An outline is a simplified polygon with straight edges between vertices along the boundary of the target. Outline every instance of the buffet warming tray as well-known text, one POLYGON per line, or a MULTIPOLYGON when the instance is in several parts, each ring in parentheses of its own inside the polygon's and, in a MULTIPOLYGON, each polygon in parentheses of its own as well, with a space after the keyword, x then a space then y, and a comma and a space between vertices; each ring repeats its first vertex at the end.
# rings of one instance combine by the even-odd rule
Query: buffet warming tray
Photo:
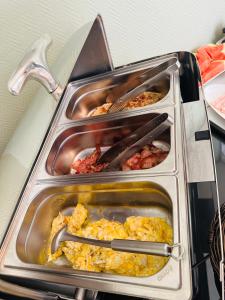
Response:
POLYGON ((184 99, 182 87, 187 79, 179 54, 173 53, 93 76, 72 81, 67 86, 62 96, 45 140, 21 197, 0 252, 1 273, 7 276, 16 276, 24 278, 34 278, 48 282, 59 283, 94 290, 124 294, 146 298, 161 299, 192 299, 192 275, 191 268, 188 205, 188 183, 214 180, 214 170, 207 116, 203 99, 184 99), (180 244, 174 251, 177 256, 183 253, 180 260, 170 258, 167 264, 155 275, 147 277, 135 277, 75 270, 66 264, 58 265, 43 265, 43 260, 40 256, 47 241, 53 219, 60 212, 70 215, 72 207, 78 203, 85 203, 94 219, 104 218, 122 221, 132 215, 164 217, 173 229, 173 244, 180 244), (97 143, 104 149, 106 149, 157 115, 164 112, 168 113, 172 126, 157 139, 170 144, 170 150, 166 159, 160 164, 150 169, 140 170, 104 172, 92 174, 70 174, 70 166, 74 159, 85 156, 92 151, 97 143), (176 59, 176 66, 170 70, 162 72, 156 77, 149 88, 155 91, 163 91, 165 97, 156 104, 121 112, 92 117, 87 116, 95 106, 102 104, 108 92, 114 87, 126 81, 129 75, 151 68, 172 57, 176 59), (196 118, 196 109, 199 113, 196 118))

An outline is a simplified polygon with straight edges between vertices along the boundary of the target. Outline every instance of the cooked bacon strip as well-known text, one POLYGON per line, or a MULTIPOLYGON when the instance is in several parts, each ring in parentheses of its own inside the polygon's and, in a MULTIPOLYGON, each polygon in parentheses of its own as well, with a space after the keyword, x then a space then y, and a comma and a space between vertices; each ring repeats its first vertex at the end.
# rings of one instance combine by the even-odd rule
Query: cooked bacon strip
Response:
POLYGON ((71 174, 82 174, 93 173, 103 171, 101 170, 107 166, 107 164, 106 163, 102 164, 96 164, 97 160, 100 158, 101 154, 101 150, 99 145, 96 145, 96 150, 92 153, 83 159, 80 159, 72 163, 71 168, 71 174))
POLYGON ((166 157, 168 153, 157 153, 159 154, 154 154, 146 158, 141 161, 141 167, 142 169, 146 169, 151 168, 161 163, 166 157))
POLYGON ((167 157, 168 153, 167 151, 163 151, 163 150, 152 145, 148 145, 143 148, 140 153, 136 153, 131 157, 124 163, 122 165, 122 170, 124 171, 135 170, 146 169, 151 168, 159 164, 167 157))
MULTIPOLYGON (((146 145, 141 151, 136 153, 129 158, 125 163, 123 163, 121 167, 123 171, 136 170, 151 168, 157 165, 163 161, 167 156, 168 152, 156 147, 152 145, 146 145)), ((86 158, 75 161, 71 166, 71 174, 84 174, 100 172, 106 167, 107 167, 108 163, 100 164, 95 163, 100 158, 101 154, 101 150, 99 146, 96 146, 96 150, 91 154, 86 157, 86 158)))

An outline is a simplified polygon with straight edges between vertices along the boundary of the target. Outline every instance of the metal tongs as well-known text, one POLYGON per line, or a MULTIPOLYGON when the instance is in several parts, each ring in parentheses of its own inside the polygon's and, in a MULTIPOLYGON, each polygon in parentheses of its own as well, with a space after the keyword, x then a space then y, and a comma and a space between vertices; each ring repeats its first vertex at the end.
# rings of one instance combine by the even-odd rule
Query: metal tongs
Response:
MULTIPOLYGON (((110 108, 108 112, 110 113, 122 111, 128 102, 132 99, 133 99, 140 94, 148 90, 148 86, 159 76, 164 72, 178 67, 177 64, 177 60, 176 58, 172 58, 146 71, 141 74, 139 74, 135 77, 131 75, 130 81, 126 83, 125 92, 126 93, 118 98, 114 99, 113 104, 110 108), (130 91, 129 89, 127 90, 126 88, 129 88, 130 86, 130 91)), ((112 96, 113 99, 116 96, 112 96)))
POLYGON ((106 248, 110 248, 114 250, 119 251, 133 253, 162 256, 167 257, 171 257, 177 261, 181 259, 183 255, 183 249, 180 244, 170 245, 166 243, 154 242, 147 241, 131 240, 115 239, 111 241, 99 240, 81 237, 79 236, 73 235, 67 232, 67 226, 65 226, 57 232, 52 241, 51 246, 51 253, 55 253, 59 246, 61 242, 66 241, 70 241, 75 242, 92 245, 106 248), (172 252, 174 248, 181 248, 180 254, 176 255, 172 252))
POLYGON ((117 143, 104 153, 97 162, 97 164, 108 163, 108 164, 104 171, 111 171, 116 170, 120 168, 121 164, 131 157, 134 153, 138 152, 142 147, 153 142, 156 138, 158 136, 166 130, 171 127, 171 121, 168 120, 168 116, 167 112, 162 114, 156 115, 153 119, 149 121, 144 125, 140 127, 136 130, 133 133, 117 143))

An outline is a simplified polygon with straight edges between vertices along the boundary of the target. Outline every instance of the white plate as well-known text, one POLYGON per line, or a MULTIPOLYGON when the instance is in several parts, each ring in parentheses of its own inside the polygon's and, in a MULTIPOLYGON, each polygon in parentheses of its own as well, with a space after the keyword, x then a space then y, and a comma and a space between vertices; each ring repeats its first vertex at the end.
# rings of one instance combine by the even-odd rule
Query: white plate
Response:
POLYGON ((225 119, 225 113, 223 113, 214 107, 212 104, 214 101, 222 96, 225 98, 225 72, 224 72, 218 76, 214 79, 205 84, 203 88, 204 88, 205 97, 207 102, 215 112, 219 115, 224 119, 225 119))

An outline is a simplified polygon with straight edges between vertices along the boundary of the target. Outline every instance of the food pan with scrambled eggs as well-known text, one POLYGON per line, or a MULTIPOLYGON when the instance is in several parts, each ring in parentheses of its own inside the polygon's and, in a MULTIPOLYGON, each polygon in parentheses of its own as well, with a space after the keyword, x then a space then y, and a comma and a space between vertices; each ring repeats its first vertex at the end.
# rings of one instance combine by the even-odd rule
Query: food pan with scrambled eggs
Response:
POLYGON ((64 255, 74 269, 97 272, 102 272, 133 276, 150 276, 158 272, 167 262, 169 258, 150 255, 130 253, 115 251, 111 249, 69 241, 63 242, 55 253, 51 255, 51 242, 54 236, 63 226, 67 225, 70 233, 76 235, 96 239, 103 240, 124 239, 145 241, 162 242, 172 244, 172 227, 161 217, 131 216, 127 217, 124 223, 112 220, 108 220, 104 218, 94 221, 89 218, 88 211, 84 205, 78 203, 74 209, 72 215, 66 216, 61 213, 53 219, 48 245, 48 263, 53 262, 64 255))

